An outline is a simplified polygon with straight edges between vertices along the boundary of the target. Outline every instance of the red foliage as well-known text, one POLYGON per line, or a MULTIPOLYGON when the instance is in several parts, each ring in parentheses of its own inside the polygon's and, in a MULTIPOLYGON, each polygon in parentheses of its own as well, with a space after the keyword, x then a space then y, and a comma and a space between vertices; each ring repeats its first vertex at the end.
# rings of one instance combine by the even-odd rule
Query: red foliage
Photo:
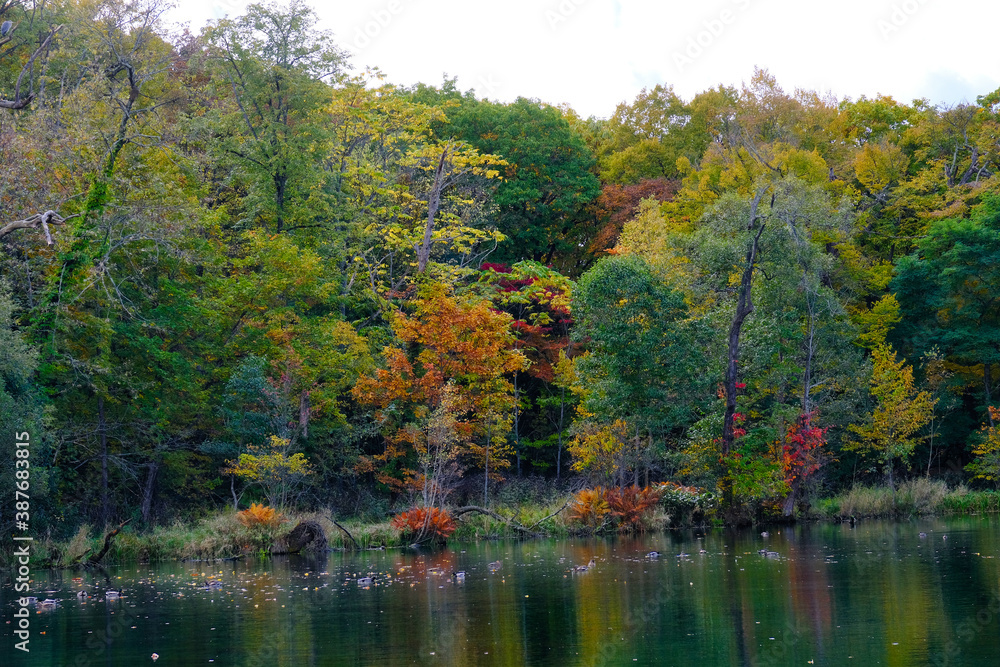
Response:
POLYGON ((783 467, 786 481, 791 487, 796 485, 820 468, 823 462, 820 456, 820 448, 826 443, 825 436, 828 429, 812 426, 811 422, 812 414, 799 416, 795 424, 789 427, 783 446, 783 467))
POLYGON ((398 529, 405 535, 411 537, 436 537, 443 540, 452 534, 456 528, 454 520, 446 509, 417 507, 393 517, 391 523, 392 527, 398 529))

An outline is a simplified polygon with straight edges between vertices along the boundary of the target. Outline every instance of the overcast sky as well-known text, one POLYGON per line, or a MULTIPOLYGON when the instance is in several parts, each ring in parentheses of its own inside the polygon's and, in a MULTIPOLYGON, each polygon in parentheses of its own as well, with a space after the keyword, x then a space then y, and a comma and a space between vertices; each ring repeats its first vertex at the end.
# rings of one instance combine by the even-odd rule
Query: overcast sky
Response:
MULTIPOLYGON (((475 89, 479 96, 507 102, 523 95, 554 104, 567 103, 583 116, 609 117, 620 102, 631 101, 642 88, 669 83, 684 100, 717 84, 738 85, 750 78, 756 65, 770 70, 787 93, 799 88, 832 93, 839 99, 884 93, 906 103, 919 98, 950 105, 1000 88, 1000 52, 991 42, 1000 18, 1000 3, 983 0, 851 0, 816 2, 809 0, 706 0, 701 2, 606 0, 423 0, 316 0, 313 5, 338 42, 352 53, 354 68, 379 67, 391 82, 406 85, 421 82, 440 85, 444 75, 457 78, 460 90, 475 89)), ((244 0, 179 0, 180 8, 171 15, 198 30, 208 19, 240 14, 249 3, 244 0)))

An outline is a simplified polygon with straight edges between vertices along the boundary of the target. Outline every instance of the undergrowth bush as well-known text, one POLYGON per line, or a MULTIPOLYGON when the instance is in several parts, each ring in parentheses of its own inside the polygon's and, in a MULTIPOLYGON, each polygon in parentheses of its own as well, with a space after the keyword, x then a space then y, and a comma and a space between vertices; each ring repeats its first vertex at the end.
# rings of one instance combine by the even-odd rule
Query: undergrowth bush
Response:
POLYGON ((456 524, 450 514, 445 510, 438 508, 415 507, 394 517, 391 522, 392 527, 398 529, 405 540, 421 540, 428 538, 444 541, 456 530, 456 524))
POLYGON ((576 494, 568 515, 568 520, 586 531, 597 532, 609 527, 614 527, 620 532, 644 531, 650 527, 652 514, 659 502, 659 489, 655 487, 645 487, 629 486, 625 487, 606 489, 602 487, 581 490, 576 494))

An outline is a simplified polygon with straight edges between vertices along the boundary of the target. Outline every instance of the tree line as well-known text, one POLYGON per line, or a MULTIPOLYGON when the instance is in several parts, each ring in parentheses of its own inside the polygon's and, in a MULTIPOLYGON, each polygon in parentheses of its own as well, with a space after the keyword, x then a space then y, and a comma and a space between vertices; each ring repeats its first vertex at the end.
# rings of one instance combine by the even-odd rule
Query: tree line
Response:
POLYGON ((791 513, 803 499, 854 483, 922 474, 976 484, 995 483, 1000 460, 993 420, 1000 346, 1000 90, 954 106, 785 91, 765 69, 740 86, 719 85, 684 101, 666 83, 644 91, 603 120, 528 98, 501 104, 458 89, 454 80, 403 87, 352 61, 305 3, 256 4, 195 34, 168 30, 161 1, 68 0, 34 5, 8 0, 0 11, 12 26, 0 40, 0 419, 4 433, 33 432, 34 518, 61 534, 81 523, 132 520, 146 525, 264 499, 274 505, 331 506, 352 514, 481 498, 485 506, 502 480, 529 474, 623 487, 671 481, 716 493, 724 507, 791 513))

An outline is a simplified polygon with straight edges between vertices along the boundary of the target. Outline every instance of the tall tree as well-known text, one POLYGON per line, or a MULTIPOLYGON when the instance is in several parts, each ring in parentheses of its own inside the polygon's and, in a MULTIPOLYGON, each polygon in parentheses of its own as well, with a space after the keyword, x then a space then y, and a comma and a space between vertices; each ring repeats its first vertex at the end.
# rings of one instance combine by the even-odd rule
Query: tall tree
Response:
POLYGON ((317 28, 318 18, 313 10, 300 0, 292 0, 286 7, 275 3, 249 5, 242 17, 221 20, 207 32, 211 44, 210 63, 214 68, 219 96, 227 96, 229 104, 209 112, 214 121, 205 127, 212 150, 232 169, 228 177, 232 186, 244 193, 237 217, 240 225, 262 227, 279 233, 297 229, 321 227, 331 212, 330 172, 313 156, 329 147, 332 129, 325 111, 331 100, 330 83, 335 83, 348 67, 345 53, 334 45, 331 33, 317 28))
POLYGON ((497 454, 496 445, 503 442, 510 423, 497 417, 511 411, 514 391, 508 375, 526 366, 524 355, 513 348, 509 316, 495 311, 488 302, 462 302, 446 294, 441 285, 428 284, 414 304, 414 315, 396 314, 392 328, 403 347, 391 346, 384 350, 387 368, 358 381, 352 393, 361 404, 374 407, 385 438, 385 450, 369 459, 367 470, 375 473, 378 480, 393 489, 419 488, 427 498, 444 498, 449 490, 442 480, 451 480, 462 471, 472 466, 494 471, 510 462, 497 454), (436 480, 426 477, 433 470, 442 475, 436 480))
POLYGON ((594 159, 584 141, 572 128, 559 109, 525 98, 520 98, 510 105, 466 99, 449 114, 450 124, 441 131, 465 140, 482 152, 499 155, 508 162, 502 181, 493 198, 499 210, 499 230, 507 239, 494 256, 499 261, 535 260, 547 264, 555 261, 572 248, 576 227, 585 222, 582 208, 599 194, 599 182, 593 173, 594 159))
POLYGON ((926 237, 918 241, 915 253, 900 260, 891 287, 896 292, 904 317, 897 334, 911 345, 917 354, 925 354, 936 346, 951 360, 978 371, 983 410, 992 403, 996 388, 995 370, 1000 362, 1000 198, 989 194, 968 219, 944 219, 931 222, 926 237))

